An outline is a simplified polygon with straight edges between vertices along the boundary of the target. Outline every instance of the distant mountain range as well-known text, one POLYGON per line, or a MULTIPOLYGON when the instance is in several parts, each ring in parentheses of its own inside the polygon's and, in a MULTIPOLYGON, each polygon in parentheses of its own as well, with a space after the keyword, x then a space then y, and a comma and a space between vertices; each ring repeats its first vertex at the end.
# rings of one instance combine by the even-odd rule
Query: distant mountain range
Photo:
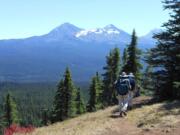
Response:
MULTIPOLYGON (((18 39, 0 40, 0 81, 30 82, 57 81, 63 74, 65 67, 70 67, 72 71, 73 78, 77 81, 85 81, 89 80, 96 71, 102 71, 102 68, 105 64, 105 56, 108 54, 109 50, 115 47, 119 47, 122 53, 124 48, 130 43, 131 35, 124 31, 119 29, 111 24, 106 26, 102 28, 98 28, 92 29, 87 30, 79 28, 69 23, 65 23, 54 29, 47 34, 40 36, 36 36, 22 39, 18 39)), ((143 37, 139 37, 138 42, 139 48, 144 49, 152 48, 155 44, 155 40, 152 38, 153 34, 161 31, 156 29, 152 31, 143 37)))

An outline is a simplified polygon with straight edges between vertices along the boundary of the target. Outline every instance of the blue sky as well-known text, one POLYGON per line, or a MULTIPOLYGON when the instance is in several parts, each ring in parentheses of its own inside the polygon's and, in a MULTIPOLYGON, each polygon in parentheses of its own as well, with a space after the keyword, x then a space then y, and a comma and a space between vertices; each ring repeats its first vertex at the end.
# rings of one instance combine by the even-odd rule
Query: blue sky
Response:
POLYGON ((35 35, 40 35, 48 33, 49 31, 63 23, 69 22, 77 26, 85 29, 90 28, 103 27, 108 24, 113 24, 119 28, 131 33, 132 29, 135 28, 139 36, 143 35, 155 28, 160 28, 163 22, 167 21, 169 17, 168 12, 163 10, 161 0, 0 0, 0 39, 17 38, 23 38, 35 35))

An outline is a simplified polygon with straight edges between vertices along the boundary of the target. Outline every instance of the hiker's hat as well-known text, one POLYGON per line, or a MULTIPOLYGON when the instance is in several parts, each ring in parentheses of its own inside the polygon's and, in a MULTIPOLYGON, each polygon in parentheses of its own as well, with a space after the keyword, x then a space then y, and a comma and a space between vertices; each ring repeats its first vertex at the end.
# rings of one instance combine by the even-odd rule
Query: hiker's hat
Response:
POLYGON ((122 77, 127 77, 126 72, 122 72, 122 76, 121 74, 122 77))
POLYGON ((131 71, 131 74, 130 72, 128 76, 130 77, 134 77, 133 73, 131 71))

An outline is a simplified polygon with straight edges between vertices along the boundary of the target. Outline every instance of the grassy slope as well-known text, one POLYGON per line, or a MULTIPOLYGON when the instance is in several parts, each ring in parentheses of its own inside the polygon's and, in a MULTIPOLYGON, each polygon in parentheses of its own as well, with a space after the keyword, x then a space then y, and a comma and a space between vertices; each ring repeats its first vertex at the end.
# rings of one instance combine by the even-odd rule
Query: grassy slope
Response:
POLYGON ((178 132, 180 131, 175 130, 180 128, 180 103, 179 101, 159 103, 151 105, 147 105, 145 100, 140 100, 144 98, 141 97, 139 101, 136 98, 137 104, 133 110, 128 112, 128 116, 125 118, 118 118, 117 106, 115 107, 110 107, 104 110, 101 110, 97 112, 93 113, 88 113, 73 119, 68 120, 60 123, 54 124, 49 126, 36 129, 31 135, 110 135, 108 134, 115 135, 122 134, 131 135, 152 134, 157 134, 159 135, 172 132, 178 132), (146 104, 143 105, 137 102, 142 102, 146 104))

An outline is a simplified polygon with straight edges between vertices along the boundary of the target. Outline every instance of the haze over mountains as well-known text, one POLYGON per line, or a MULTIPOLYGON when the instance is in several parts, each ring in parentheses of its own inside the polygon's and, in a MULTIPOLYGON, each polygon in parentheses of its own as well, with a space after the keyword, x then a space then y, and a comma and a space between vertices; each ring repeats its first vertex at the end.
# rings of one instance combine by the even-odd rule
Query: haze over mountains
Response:
MULTIPOLYGON (((105 57, 111 49, 115 47, 119 47, 122 53, 124 48, 130 43, 131 35, 124 31, 119 29, 115 26, 111 24, 106 26, 102 28, 96 28, 87 30, 79 28, 69 23, 65 23, 54 29, 47 34, 40 36, 36 36, 23 39, 18 39, 0 40, 0 81, 30 82, 57 81, 63 74, 65 67, 69 66, 73 74, 73 78, 77 81, 87 81, 94 75, 96 71, 101 71, 105 63, 105 57)), ((142 50, 153 47, 155 45, 155 41, 152 37, 153 33, 157 33, 161 30, 156 29, 144 36, 139 38, 139 43, 138 45, 142 50)))

